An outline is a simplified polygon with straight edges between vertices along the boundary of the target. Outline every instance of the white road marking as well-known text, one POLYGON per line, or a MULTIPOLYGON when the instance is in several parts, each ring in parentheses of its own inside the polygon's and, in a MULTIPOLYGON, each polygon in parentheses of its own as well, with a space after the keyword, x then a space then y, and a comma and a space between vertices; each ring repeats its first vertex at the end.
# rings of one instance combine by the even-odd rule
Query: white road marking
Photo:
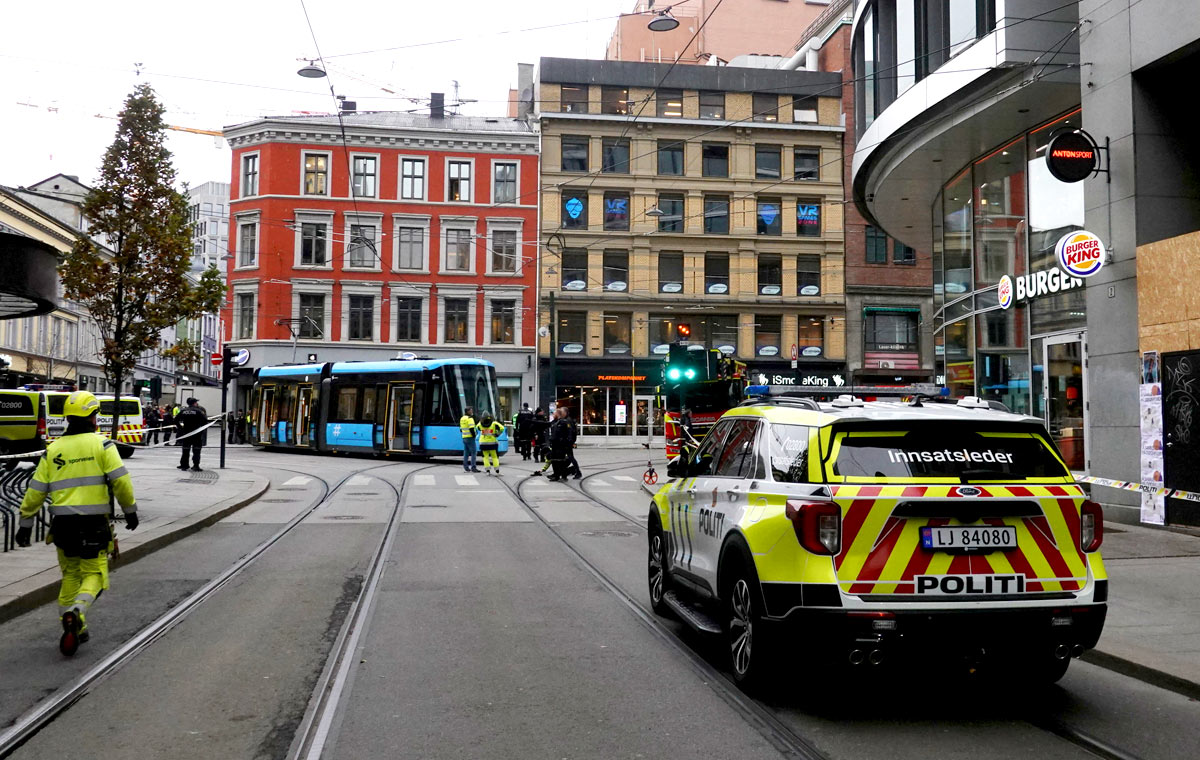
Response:
POLYGON ((637 482, 637 479, 631 476, 618 474, 618 475, 611 476, 616 480, 628 482, 637 482))
POLYGON ((311 480, 311 478, 304 476, 295 476, 284 482, 282 485, 287 486, 300 486, 308 484, 311 480))
POLYGON ((607 487, 611 485, 609 483, 599 478, 593 478, 589 480, 589 485, 594 485, 602 487, 607 487))
POLYGON ((462 475, 456 475, 455 480, 459 486, 473 486, 478 485, 478 482, 474 475, 468 474, 464 474, 462 475))
POLYGON ((360 475, 356 475, 352 477, 347 482, 348 486, 364 485, 370 482, 371 479, 369 477, 360 475))
POLYGON ((418 474, 414 476, 414 486, 434 486, 436 483, 436 479, 435 475, 429 474, 418 474))

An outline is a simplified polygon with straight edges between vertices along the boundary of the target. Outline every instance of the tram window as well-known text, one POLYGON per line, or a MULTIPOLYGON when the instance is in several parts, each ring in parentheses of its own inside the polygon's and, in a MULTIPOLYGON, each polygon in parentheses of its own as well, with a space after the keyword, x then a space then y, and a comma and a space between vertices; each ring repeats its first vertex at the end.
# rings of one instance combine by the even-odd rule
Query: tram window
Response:
POLYGON ((352 421, 356 419, 356 409, 357 405, 359 388, 356 386, 338 388, 337 394, 336 421, 352 421))
POLYGON ((373 421, 375 417, 376 393, 374 388, 366 387, 363 397, 363 409, 361 417, 366 421, 373 421))

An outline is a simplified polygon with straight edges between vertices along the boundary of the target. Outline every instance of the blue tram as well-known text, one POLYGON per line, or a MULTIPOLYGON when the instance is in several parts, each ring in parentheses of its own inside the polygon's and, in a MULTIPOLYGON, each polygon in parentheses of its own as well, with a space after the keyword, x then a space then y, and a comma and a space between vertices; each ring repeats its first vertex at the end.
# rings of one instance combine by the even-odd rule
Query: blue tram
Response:
MULTIPOLYGON (((474 359, 419 359, 411 360, 335 362, 262 367, 255 371, 250 426, 251 443, 263 447, 330 452, 350 452, 428 456, 462 455, 462 442, 458 421, 466 407, 474 408, 477 421, 486 411, 498 419, 499 408, 495 366, 490 362, 474 359)), ((508 451, 507 431, 499 440, 499 454, 508 451)))

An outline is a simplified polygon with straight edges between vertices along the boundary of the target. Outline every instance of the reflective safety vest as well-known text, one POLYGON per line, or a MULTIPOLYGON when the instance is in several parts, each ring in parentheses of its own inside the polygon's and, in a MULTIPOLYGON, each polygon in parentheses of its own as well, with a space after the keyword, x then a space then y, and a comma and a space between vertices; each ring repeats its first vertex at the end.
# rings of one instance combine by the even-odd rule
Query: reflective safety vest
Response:
POLYGON ((481 444, 492 444, 497 443, 498 438, 505 430, 504 424, 498 421, 493 421, 491 425, 485 427, 481 423, 478 427, 480 435, 480 440, 481 444))
POLYGON ((472 417, 468 415, 463 415, 459 422, 461 434, 463 439, 473 439, 475 436, 476 423, 472 417))
POLYGON ((109 487, 125 514, 136 513, 136 502, 131 478, 113 442, 94 433, 81 433, 62 437, 52 442, 38 463, 21 505, 21 527, 32 527, 35 516, 48 497, 51 503, 49 509, 51 516, 83 515, 106 515, 110 513, 109 487))

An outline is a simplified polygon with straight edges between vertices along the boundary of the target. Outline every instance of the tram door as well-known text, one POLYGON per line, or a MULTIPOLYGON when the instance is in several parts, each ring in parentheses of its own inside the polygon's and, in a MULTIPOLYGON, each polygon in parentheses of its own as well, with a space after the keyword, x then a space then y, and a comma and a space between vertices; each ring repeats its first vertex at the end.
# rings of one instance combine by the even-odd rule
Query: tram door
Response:
POLYGON ((413 383, 390 383, 388 389, 387 420, 385 426, 385 439, 386 449, 391 452, 411 452, 412 428, 412 414, 414 387, 413 383))
POLYGON ((311 385, 302 385, 299 389, 295 420, 296 434, 296 443, 300 446, 311 446, 310 423, 312 405, 313 389, 311 385))
POLYGON ((258 428, 259 442, 265 444, 271 444, 271 436, 275 421, 274 410, 275 387, 267 386, 262 388, 258 418, 259 422, 258 428))

